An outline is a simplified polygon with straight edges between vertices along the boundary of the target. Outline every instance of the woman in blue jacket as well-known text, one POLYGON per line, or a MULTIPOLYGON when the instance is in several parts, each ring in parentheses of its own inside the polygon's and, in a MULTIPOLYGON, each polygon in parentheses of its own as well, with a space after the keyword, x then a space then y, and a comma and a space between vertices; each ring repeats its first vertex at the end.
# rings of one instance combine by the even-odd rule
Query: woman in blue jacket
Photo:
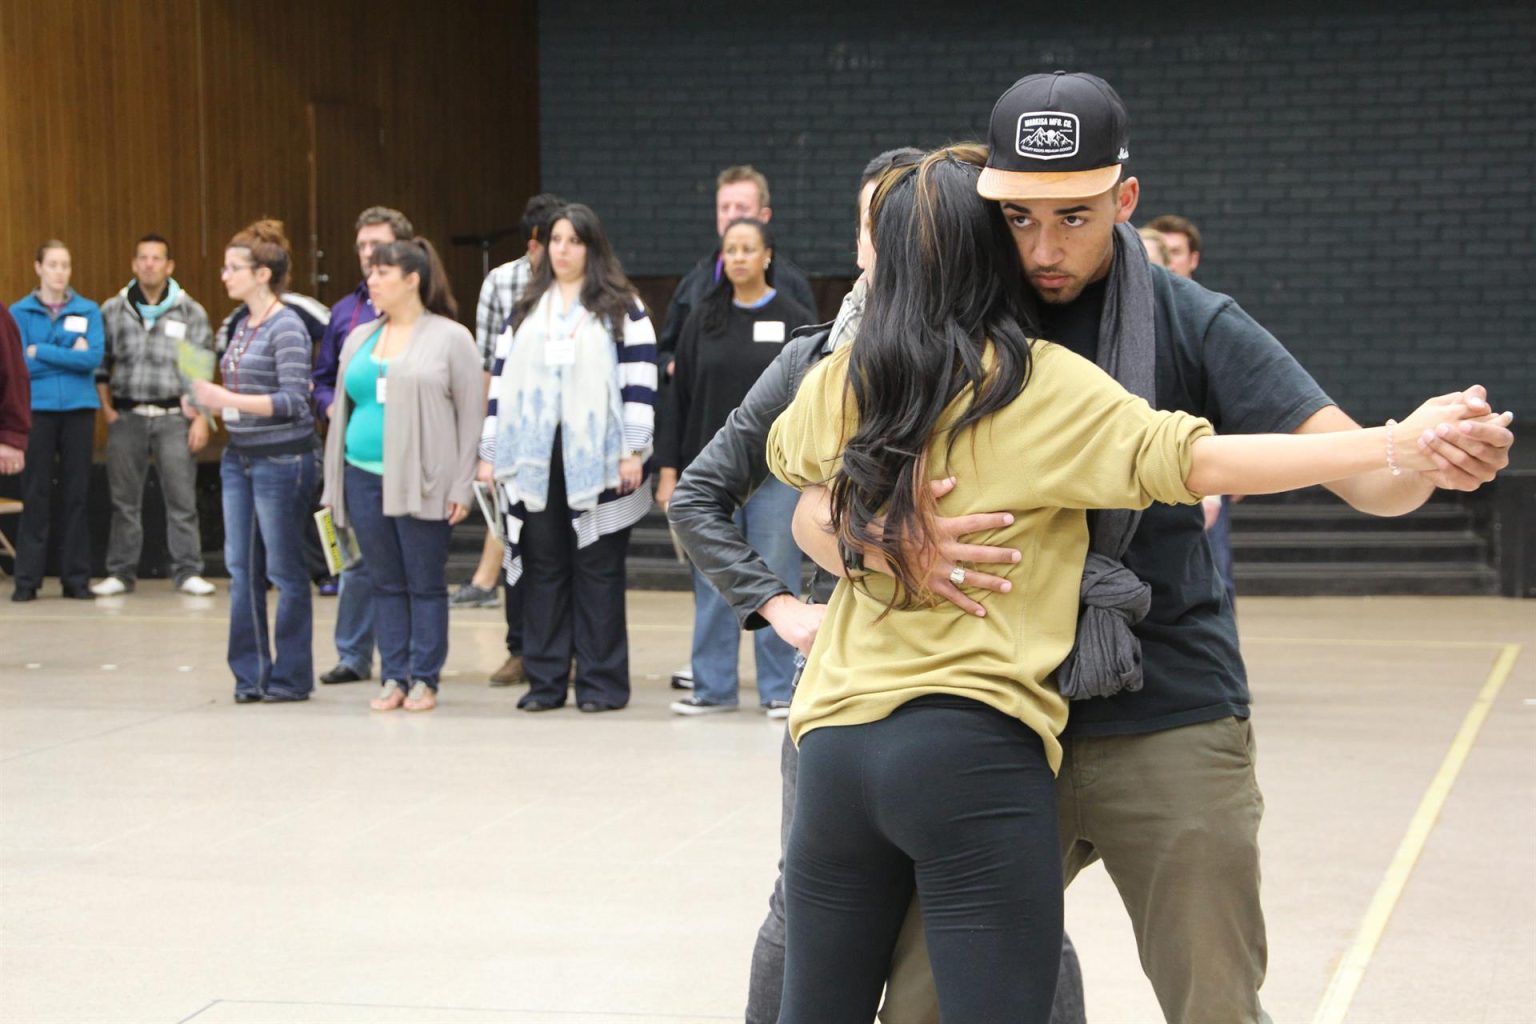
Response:
POLYGON ((86 517, 87 491, 91 470, 95 416, 99 401, 93 379, 104 353, 103 324, 99 306, 70 290, 71 256, 65 244, 53 239, 39 246, 34 266, 40 282, 37 290, 10 307, 19 328, 31 384, 33 420, 23 476, 23 509, 18 537, 13 602, 34 600, 44 575, 55 478, 61 504, 60 575, 65 598, 91 599, 89 538, 86 517))

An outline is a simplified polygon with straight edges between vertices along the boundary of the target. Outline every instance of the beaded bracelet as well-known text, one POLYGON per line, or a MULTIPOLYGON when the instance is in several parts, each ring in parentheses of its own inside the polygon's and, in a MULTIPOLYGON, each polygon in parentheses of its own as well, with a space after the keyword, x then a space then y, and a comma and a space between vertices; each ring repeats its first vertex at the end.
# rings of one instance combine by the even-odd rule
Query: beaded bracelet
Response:
POLYGON ((1386 462, 1392 476, 1401 476, 1401 470, 1396 461, 1395 452, 1394 431, 1398 423, 1394 420, 1389 418, 1386 422, 1387 433, 1386 438, 1386 462))

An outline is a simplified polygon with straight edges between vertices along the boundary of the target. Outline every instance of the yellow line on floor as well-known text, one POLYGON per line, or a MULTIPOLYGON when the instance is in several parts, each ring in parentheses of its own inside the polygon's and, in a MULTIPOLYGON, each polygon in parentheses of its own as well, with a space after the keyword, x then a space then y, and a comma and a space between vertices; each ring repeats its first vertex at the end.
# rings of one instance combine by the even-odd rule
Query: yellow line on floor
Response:
POLYGON ((1499 692, 1510 675, 1522 648, 1517 644, 1505 644, 1411 820, 1406 833, 1364 917, 1360 931, 1338 965, 1313 1019, 1313 1024, 1341 1024, 1346 1020, 1350 1007, 1420 855, 1499 692))

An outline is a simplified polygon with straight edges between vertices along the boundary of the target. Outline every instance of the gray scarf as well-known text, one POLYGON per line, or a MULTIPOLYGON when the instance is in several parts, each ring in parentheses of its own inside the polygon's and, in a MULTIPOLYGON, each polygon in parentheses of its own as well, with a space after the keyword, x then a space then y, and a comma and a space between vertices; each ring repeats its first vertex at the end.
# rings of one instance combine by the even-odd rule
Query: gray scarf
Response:
MULTIPOLYGON (((1089 513, 1090 544, 1080 588, 1081 610, 1073 649, 1056 673, 1060 693, 1071 701, 1110 696, 1122 690, 1137 691, 1143 687, 1141 647, 1131 628, 1149 613, 1152 589, 1120 562, 1142 517, 1140 510, 1101 510, 1089 513)), ((1155 312, 1149 263, 1137 232, 1127 224, 1117 224, 1113 235, 1114 257, 1107 284, 1097 346, 1097 364, 1126 389, 1155 405, 1155 312)))

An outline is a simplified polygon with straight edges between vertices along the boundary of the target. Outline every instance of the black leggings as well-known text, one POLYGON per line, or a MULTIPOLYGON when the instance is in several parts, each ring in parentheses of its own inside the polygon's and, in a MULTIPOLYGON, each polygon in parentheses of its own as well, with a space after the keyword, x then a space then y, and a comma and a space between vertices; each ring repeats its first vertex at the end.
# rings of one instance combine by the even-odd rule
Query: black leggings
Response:
POLYGON ((883 720, 863 725, 822 727, 803 736, 797 798, 784 871, 787 926, 785 985, 779 1024, 866 1024, 874 1019, 896 938, 916 884, 941 1011, 945 1024, 1044 1024, 1050 1016, 1062 943, 1062 881, 1053 778, 1039 737, 1022 723, 971 699, 933 696, 910 701, 883 720))

